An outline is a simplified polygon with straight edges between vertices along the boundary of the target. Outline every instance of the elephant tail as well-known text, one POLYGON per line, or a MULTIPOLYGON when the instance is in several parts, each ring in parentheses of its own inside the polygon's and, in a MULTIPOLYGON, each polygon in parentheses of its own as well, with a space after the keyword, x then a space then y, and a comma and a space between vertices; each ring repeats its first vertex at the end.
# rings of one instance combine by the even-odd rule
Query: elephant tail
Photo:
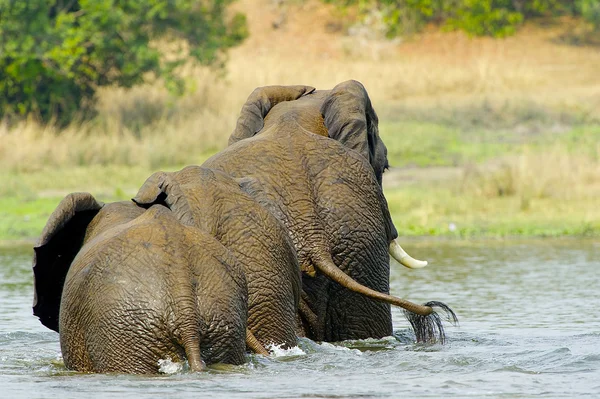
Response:
MULTIPOLYGON (((440 344, 444 344, 445 340, 445 333, 443 324, 441 318, 438 313, 434 312, 427 316, 422 316, 405 310, 404 312, 405 316, 412 326, 418 342, 431 343, 439 342, 440 344)), ((451 324, 456 325, 458 324, 458 320, 454 312, 444 303, 436 301, 432 301, 425 304, 425 306, 440 308, 446 315, 451 324)))
POLYGON ((314 256, 312 260, 315 267, 321 272, 332 280, 344 287, 350 290, 361 294, 372 299, 398 306, 410 312, 425 316, 429 315, 434 311, 431 307, 423 305, 419 305, 404 299, 376 291, 359 283, 351 277, 338 268, 329 254, 322 254, 319 256, 314 256))
POLYGON ((335 264, 329 253, 322 253, 312 257, 312 264, 322 273, 335 282, 348 289, 375 300, 397 306, 403 308, 407 316, 415 331, 417 342, 427 342, 431 343, 438 342, 443 343, 445 340, 444 332, 439 315, 434 311, 433 307, 439 307, 446 313, 449 321, 453 324, 457 324, 457 318, 453 311, 447 306, 440 302, 429 302, 424 305, 420 305, 401 298, 374 290, 361 284, 345 273, 335 264))
MULTIPOLYGON (((175 320, 181 321, 175 324, 176 328, 173 332, 173 338, 183 347, 190 371, 194 372, 198 372, 206 370, 206 364, 202 359, 200 346, 201 342, 201 331, 203 331, 203 324, 201 319, 196 301, 188 295, 173 298, 174 302, 173 315, 175 320)), ((181 284, 185 284, 185 281, 180 281, 181 284)))
POLYGON ((184 340, 183 344, 189 367, 191 372, 198 372, 203 371, 207 368, 201 357, 200 348, 200 342, 197 337, 197 333, 192 333, 191 336, 187 337, 184 340))
POLYGON ((247 347, 253 351, 254 353, 266 356, 270 355, 269 354, 269 353, 265 348, 258 340, 254 335, 249 329, 246 329, 246 343, 247 347))

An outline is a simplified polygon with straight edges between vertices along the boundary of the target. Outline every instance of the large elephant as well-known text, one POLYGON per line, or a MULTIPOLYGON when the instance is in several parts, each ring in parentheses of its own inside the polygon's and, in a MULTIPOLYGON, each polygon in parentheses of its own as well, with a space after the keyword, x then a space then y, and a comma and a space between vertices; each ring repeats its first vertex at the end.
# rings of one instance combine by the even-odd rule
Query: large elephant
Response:
POLYGON ((248 98, 242 109, 235 128, 229 139, 229 145, 269 130, 269 128, 284 125, 294 125, 309 132, 334 139, 361 154, 371 164, 377 180, 381 187, 383 173, 389 166, 387 156, 387 148, 378 135, 378 118, 365 88, 359 81, 351 80, 336 85, 332 90, 318 90, 310 86, 269 86, 256 88, 248 98))
POLYGON ((410 258, 396 242, 397 233, 391 219, 381 185, 383 171, 388 166, 386 150, 377 133, 377 118, 364 87, 358 82, 348 81, 329 91, 319 92, 308 86, 276 86, 256 89, 243 107, 235 130, 230 138, 230 146, 206 161, 204 166, 221 170, 239 179, 244 189, 285 224, 294 243, 303 275, 303 290, 300 310, 305 334, 313 339, 331 341, 387 336, 392 333, 390 303, 404 308, 419 341, 445 340, 440 318, 431 307, 440 307, 454 321, 454 313, 445 305, 436 301, 420 305, 389 295, 389 252, 408 267, 423 267, 426 263, 410 258))
MULTIPOLYGON (((276 129, 285 125, 336 140, 351 149, 356 151, 369 161, 379 185, 382 186, 383 173, 388 169, 387 148, 379 136, 378 125, 378 118, 365 88, 359 81, 350 80, 337 85, 331 90, 317 90, 313 87, 300 85, 294 86, 269 86, 256 88, 248 98, 242 109, 234 130, 229 139, 229 145, 254 136, 272 128, 276 129)), ((421 268, 427 265, 426 261, 417 260, 408 255, 397 242, 393 241, 390 247, 390 254, 399 262, 408 268, 421 268)))
POLYGON ((197 227, 213 236, 234 254, 244 269, 248 286, 248 328, 263 346, 275 345, 285 347, 294 347, 297 343, 296 329, 298 304, 301 289, 300 272, 294 247, 283 225, 246 193, 241 188, 238 182, 223 172, 195 166, 188 166, 180 171, 171 173, 158 172, 149 177, 133 200, 142 207, 160 203, 171 209, 179 220, 185 224, 197 227))
POLYGON ((145 210, 130 202, 121 202, 104 205, 86 192, 67 195, 52 214, 35 248, 34 267, 34 313, 44 325, 60 333, 61 348, 66 368, 89 372, 157 373, 161 358, 188 362, 192 371, 204 370, 206 364, 221 362, 235 364, 244 363, 247 341, 253 347, 252 334, 247 332, 247 286, 243 270, 231 252, 210 235, 196 228, 183 225, 165 206, 157 205, 145 210))

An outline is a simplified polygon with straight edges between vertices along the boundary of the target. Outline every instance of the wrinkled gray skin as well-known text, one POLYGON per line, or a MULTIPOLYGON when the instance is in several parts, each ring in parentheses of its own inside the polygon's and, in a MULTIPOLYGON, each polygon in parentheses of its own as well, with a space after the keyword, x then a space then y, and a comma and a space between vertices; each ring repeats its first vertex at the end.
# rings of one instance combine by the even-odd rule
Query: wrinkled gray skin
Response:
POLYGON ((378 182, 381 187, 384 170, 388 168, 387 149, 378 134, 378 118, 365 88, 359 81, 351 80, 339 84, 331 90, 317 90, 310 86, 270 86, 257 88, 249 97, 243 107, 235 129, 229 139, 229 145, 267 131, 271 128, 285 125, 303 129, 308 132, 331 138, 338 141, 348 148, 356 151, 369 161, 378 182))
POLYGON ((52 214, 35 249, 34 267, 35 285, 34 313, 44 325, 59 332, 62 352, 66 368, 87 372, 158 373, 160 359, 187 360, 192 371, 202 370, 206 364, 219 363, 242 364, 245 360, 247 304, 247 289, 243 270, 233 255, 213 237, 197 229, 180 223, 167 208, 157 205, 145 211, 129 201, 104 205, 85 192, 67 195, 52 214))
POLYGON ((397 235, 392 223, 383 194, 370 165, 365 158, 336 141, 300 129, 294 119, 284 123, 264 127, 260 134, 233 144, 205 162, 204 166, 221 170, 241 180, 243 188, 285 224, 294 243, 303 274, 303 301, 306 308, 302 311, 303 329, 306 336, 319 341, 334 341, 389 336, 392 332, 390 304, 378 302, 344 288, 321 273, 314 274, 320 260, 331 259, 344 272, 358 282, 384 294, 389 291, 389 243, 397 235))
POLYGON ((330 91, 316 91, 310 86, 273 86, 255 89, 243 107, 235 130, 230 137, 230 146, 205 162, 204 166, 221 170, 240 180, 242 188, 285 224, 296 248, 301 269, 303 289, 300 306, 303 333, 314 340, 335 341, 387 336, 392 334, 390 302, 412 313, 409 317, 419 341, 443 340, 443 327, 431 306, 439 306, 452 313, 445 305, 435 302, 422 306, 389 295, 389 243, 397 237, 381 187, 383 170, 388 167, 387 151, 378 134, 377 117, 364 87, 354 80, 340 84, 330 91))
POLYGON ((158 172, 148 178, 133 201, 142 206, 161 203, 173 211, 176 217, 185 224, 197 227, 213 236, 234 254, 244 269, 248 287, 248 328, 265 348, 272 344, 288 348, 297 345, 296 328, 298 302, 301 289, 300 274, 294 247, 283 225, 246 193, 241 188, 238 182, 222 172, 196 166, 189 166, 180 171, 171 173, 158 172))

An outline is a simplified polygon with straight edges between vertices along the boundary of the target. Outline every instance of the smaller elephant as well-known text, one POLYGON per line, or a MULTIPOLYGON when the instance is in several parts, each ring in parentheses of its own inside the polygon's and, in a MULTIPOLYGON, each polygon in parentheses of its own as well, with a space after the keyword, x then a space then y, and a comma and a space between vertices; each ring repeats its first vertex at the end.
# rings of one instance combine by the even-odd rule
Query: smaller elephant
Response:
POLYGON ((301 277, 294 247, 283 225, 240 187, 239 182, 223 172, 197 166, 188 166, 180 171, 171 173, 158 172, 149 177, 140 189, 133 201, 143 207, 161 203, 171 209, 177 218, 185 224, 196 227, 210 234, 233 253, 244 270, 248 286, 248 328, 263 346, 275 345, 286 348, 297 346, 296 326, 298 306, 301 288, 301 277))
POLYGON ((34 249, 34 313, 44 325, 60 333, 61 348, 66 368, 86 372, 158 373, 160 360, 187 361, 192 371, 204 370, 206 364, 219 363, 242 364, 245 360, 246 344, 253 338, 247 331, 247 285, 243 271, 233 254, 211 236, 193 227, 184 225, 164 206, 156 205, 145 211, 131 202, 120 202, 104 205, 87 193, 75 193, 66 196, 50 217, 38 244, 34 249))

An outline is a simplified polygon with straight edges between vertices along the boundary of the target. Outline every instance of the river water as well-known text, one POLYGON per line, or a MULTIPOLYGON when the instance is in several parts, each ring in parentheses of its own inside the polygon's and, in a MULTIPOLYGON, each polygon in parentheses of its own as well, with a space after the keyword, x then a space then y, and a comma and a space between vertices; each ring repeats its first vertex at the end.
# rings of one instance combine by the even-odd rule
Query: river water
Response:
POLYGON ((186 397, 231 398, 381 398, 424 397, 563 398, 600 397, 600 243, 586 240, 559 240, 454 242, 450 241, 408 241, 404 246, 413 255, 431 261, 426 269, 410 270, 392 264, 392 293, 417 302, 442 301, 454 308, 461 322, 458 327, 447 326, 447 345, 426 346, 413 343, 414 336, 400 311, 394 310, 394 336, 385 339, 322 344, 303 339, 298 348, 286 351, 276 350, 272 357, 251 356, 245 366, 216 366, 206 373, 194 374, 181 371, 181 364, 164 364, 165 374, 155 376, 99 375, 74 373, 64 369, 57 334, 43 327, 31 313, 32 290, 31 249, 26 247, 0 248, 0 398, 98 397, 103 398, 186 397))

